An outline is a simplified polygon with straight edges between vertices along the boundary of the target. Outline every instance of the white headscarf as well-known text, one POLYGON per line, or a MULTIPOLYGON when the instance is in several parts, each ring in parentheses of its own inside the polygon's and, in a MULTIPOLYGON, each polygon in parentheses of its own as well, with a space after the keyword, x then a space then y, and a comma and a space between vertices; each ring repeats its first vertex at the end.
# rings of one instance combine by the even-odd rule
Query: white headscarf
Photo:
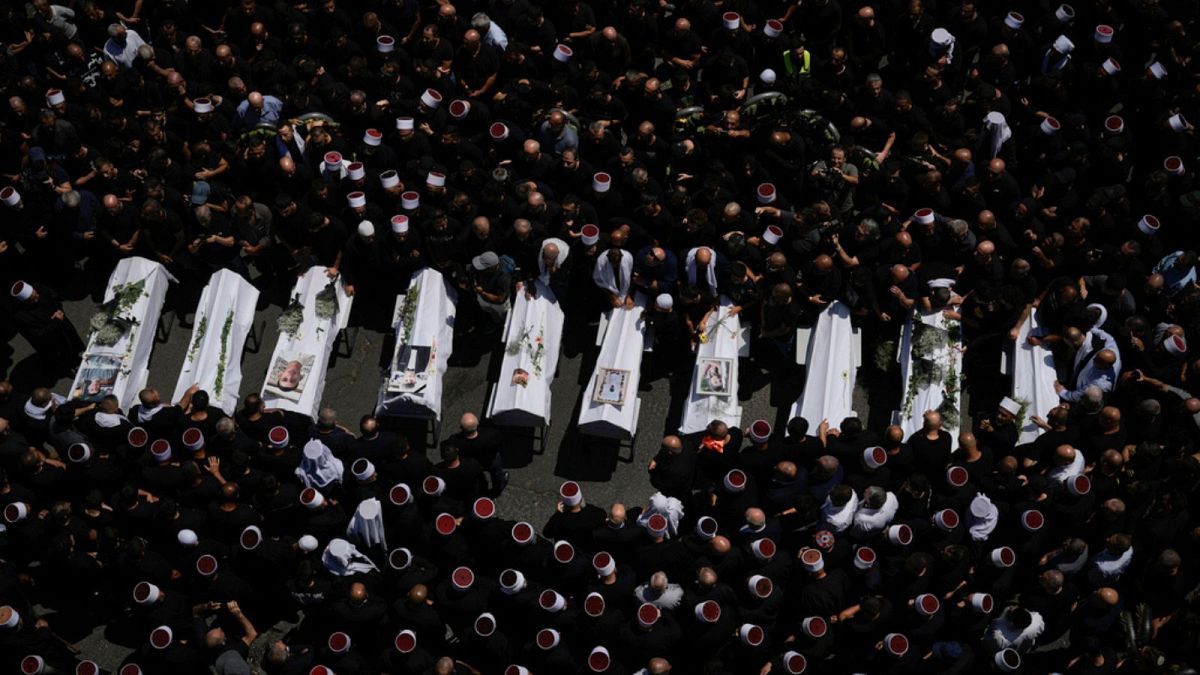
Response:
POLYGON ((990 144, 990 158, 994 158, 998 156, 1004 143, 1008 141, 1012 136, 1012 132, 1003 114, 998 112, 991 112, 984 118, 984 131, 988 136, 990 144))
POLYGON ((706 276, 705 281, 709 287, 711 295, 717 295, 717 283, 716 272, 717 254, 709 247, 695 247, 688 251, 686 262, 686 272, 689 284, 694 287, 699 287, 697 278, 698 272, 698 265, 696 261, 696 254, 703 248, 707 248, 712 256, 706 270, 706 276))
MULTIPOLYGON (((557 246, 559 252, 555 262, 556 267, 561 268, 569 256, 569 245, 563 240, 556 238, 549 238, 543 241, 540 251, 543 253, 547 245, 553 244, 557 246)), ((539 280, 544 284, 548 284, 550 276, 547 270, 544 258, 540 255, 538 256, 539 280)))
POLYGON ((145 423, 151 419, 165 407, 161 403, 151 408, 148 408, 144 405, 139 407, 138 412, 138 419, 139 423, 145 423))
MULTIPOLYGON (((936 28, 931 35, 931 41, 944 51, 948 63, 953 63, 954 54, 956 39, 954 35, 944 28, 936 28)), ((936 57, 938 52, 931 50, 936 57)))
POLYGON ((371 498, 363 501, 359 504, 347 528, 347 535, 353 542, 368 547, 377 546, 386 551, 387 545, 381 509, 381 502, 376 498, 371 498))
POLYGON ((667 539, 676 536, 678 527, 684 515, 684 508, 682 502, 674 497, 668 497, 657 491, 650 497, 648 506, 639 516, 637 521, 642 527, 646 527, 651 516, 657 514, 663 515, 668 521, 667 539))
POLYGON ((344 539, 336 538, 330 541, 322 555, 322 562, 328 571, 335 576, 347 576, 359 573, 365 573, 379 571, 375 564, 352 544, 344 539))
POLYGON ((102 428, 114 428, 118 426, 123 422, 128 422, 127 418, 122 415, 115 413, 111 413, 97 412, 94 417, 96 424, 102 428))
POLYGON ((889 525, 898 510, 898 499, 893 493, 887 492, 884 504, 877 509, 863 506, 857 509, 853 517, 853 523, 856 531, 862 533, 871 533, 880 531, 889 525))
POLYGON ((1051 469, 1047 474, 1047 478, 1057 483, 1064 483, 1069 480, 1084 473, 1085 465, 1085 461, 1082 451, 1076 449, 1074 459, 1071 464, 1063 466, 1057 466, 1051 469))
POLYGON ((1131 562, 1133 554, 1133 548, 1131 547, 1119 556, 1115 555, 1106 549, 1097 554, 1093 560, 1092 563, 1104 579, 1110 579, 1123 573, 1129 566, 1131 562))
POLYGON ((615 276, 609 260, 607 251, 597 257, 593 278, 595 282, 599 287, 623 300, 627 297, 630 291, 633 267, 633 256, 630 252, 621 250, 621 287, 617 288, 615 276))
POLYGON ((835 532, 843 532, 852 525, 859 501, 857 494, 852 491, 851 497, 843 507, 836 507, 828 496, 821 508, 821 519, 835 532))
POLYGON ((313 439, 304 446, 304 456, 294 473, 305 487, 323 488, 332 483, 341 483, 344 472, 343 462, 334 456, 331 450, 319 440, 313 439))
POLYGON ((978 493, 970 504, 969 517, 969 532, 974 541, 985 541, 997 526, 999 513, 998 509, 988 497, 982 493, 978 493), (985 515, 981 516, 976 515, 977 508, 982 511, 986 510, 985 515))

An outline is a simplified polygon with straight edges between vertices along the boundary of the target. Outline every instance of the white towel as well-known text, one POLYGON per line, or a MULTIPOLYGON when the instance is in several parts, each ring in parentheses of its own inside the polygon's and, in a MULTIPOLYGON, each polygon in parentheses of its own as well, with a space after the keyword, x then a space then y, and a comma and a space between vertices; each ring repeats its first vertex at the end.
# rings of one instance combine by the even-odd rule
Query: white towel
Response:
POLYGON ((867 534, 881 531, 888 526, 898 510, 898 499, 893 493, 887 492, 885 502, 879 509, 862 506, 858 508, 853 517, 853 523, 856 532, 867 534))
POLYGON ((128 421, 127 418, 122 415, 111 413, 98 412, 94 417, 96 424, 102 428, 114 428, 118 426, 123 422, 128 421))
POLYGON ((144 406, 139 407, 138 414, 138 418, 139 424, 143 424, 151 419, 165 407, 162 403, 152 408, 147 408, 144 406))

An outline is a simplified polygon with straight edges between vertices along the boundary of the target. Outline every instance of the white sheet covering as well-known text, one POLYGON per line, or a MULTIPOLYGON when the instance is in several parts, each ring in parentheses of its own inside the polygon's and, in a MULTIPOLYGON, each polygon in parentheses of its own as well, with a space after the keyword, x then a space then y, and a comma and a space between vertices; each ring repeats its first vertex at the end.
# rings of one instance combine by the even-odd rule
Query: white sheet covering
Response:
POLYGON ((268 371, 261 394, 267 407, 287 410, 307 415, 315 419, 320 409, 328 366, 338 331, 344 329, 350 313, 353 299, 345 295, 342 279, 338 278, 335 283, 339 306, 337 314, 331 319, 323 320, 317 317, 314 309, 316 297, 330 281, 323 266, 314 266, 298 279, 289 297, 299 296, 303 308, 303 321, 294 336, 281 333, 268 366, 268 371), (312 357, 302 389, 287 395, 281 395, 269 385, 274 365, 279 359, 294 360, 303 355, 312 357))
POLYGON ((89 386, 97 374, 95 370, 88 367, 90 356, 109 357, 120 361, 120 365, 111 387, 111 393, 118 398, 120 407, 125 410, 137 402, 137 393, 145 387, 148 377, 150 356, 155 342, 157 328, 169 283, 175 280, 161 264, 141 257, 133 257, 120 260, 110 276, 104 298, 104 303, 114 299, 116 286, 146 280, 142 294, 130 309, 120 315, 138 320, 113 347, 96 345, 94 334, 89 337, 80 368, 71 387, 69 399, 88 396, 89 386))
POLYGON ((1052 352, 1042 345, 1033 346, 1026 343, 1029 335, 1042 335, 1035 318, 1036 313, 1030 311, 1030 315, 1022 325, 1013 349, 1012 373, 1013 377, 1012 398, 1020 402, 1025 409, 1025 418, 1016 422, 1020 425, 1018 443, 1022 444, 1034 441, 1044 431, 1029 420, 1034 416, 1045 417, 1060 401, 1053 385, 1057 377, 1052 352))
POLYGON ((643 315, 646 299, 644 295, 638 294, 636 304, 630 308, 617 308, 609 311, 607 328, 595 368, 584 388, 582 405, 578 423, 584 433, 601 436, 631 438, 636 433, 640 371, 645 339, 645 325, 643 315), (622 405, 594 402, 597 378, 602 367, 627 371, 624 401, 622 405))
POLYGON ((853 408, 853 395, 860 358, 861 342, 857 330, 852 327, 849 308, 838 300, 821 313, 809 339, 806 360, 806 378, 804 390, 792 407, 789 418, 804 417, 814 429, 823 420, 828 420, 831 428, 838 429, 843 419, 855 415, 853 408))
MULTIPOLYGON (((926 315, 918 310, 906 323, 902 331, 899 352, 903 387, 901 391, 901 410, 894 416, 907 437, 923 428, 923 416, 925 411, 938 409, 945 399, 945 381, 940 385, 923 386, 919 388, 910 408, 905 404, 912 374, 912 352, 913 322, 919 320, 927 325, 946 330, 957 324, 957 320, 948 320, 940 310, 926 315)), ((955 376, 961 378, 962 369, 961 334, 956 348, 952 348, 943 341, 929 357, 941 364, 948 373, 952 370, 955 376)), ((952 449, 957 449, 959 432, 961 424, 963 399, 959 391, 958 398, 959 415, 957 419, 943 419, 944 429, 950 434, 952 449)))
POLYGON ((209 393, 211 404, 220 408, 227 414, 232 415, 238 402, 240 385, 242 379, 241 358, 246 339, 253 325, 259 291, 238 274, 228 270, 220 270, 212 276, 202 293, 194 315, 192 335, 172 400, 179 401, 191 385, 196 384, 209 393), (221 370, 222 353, 225 357, 221 387, 217 386, 218 374, 221 370), (229 324, 228 335, 223 335, 227 320, 229 324), (203 334, 198 334, 203 325, 203 334))
POLYGON ((741 326, 739 316, 729 314, 732 303, 723 295, 718 311, 710 315, 704 327, 707 341, 700 343, 697 350, 697 360, 693 367, 693 375, 688 399, 685 404, 679 433, 686 434, 702 431, 714 420, 722 421, 732 428, 740 427, 742 411, 738 397, 738 365, 739 338, 741 326), (729 396, 700 395, 696 393, 697 380, 700 376, 699 361, 706 357, 729 358, 732 363, 728 382, 729 396))
POLYGON ((535 426, 549 423, 551 412, 551 385, 555 377, 560 351, 564 317, 563 312, 551 290, 540 281, 535 280, 536 295, 530 300, 523 291, 517 292, 512 308, 508 314, 503 339, 505 347, 498 380, 493 387, 487 415, 503 423, 519 426, 535 426), (524 385, 514 383, 514 377, 524 378, 524 385))
POLYGON ((446 284, 441 273, 425 267, 412 275, 408 289, 416 288, 415 295, 416 306, 407 343, 404 338, 405 329, 403 320, 408 293, 398 296, 393 317, 393 326, 396 332, 396 343, 389 371, 383 382, 376 414, 397 416, 440 419, 443 377, 453 350, 453 335, 457 297, 456 291, 446 284), (416 372, 417 361, 423 362, 425 366, 416 372), (414 350, 405 348, 427 348, 428 358, 424 356, 425 349, 414 350), (411 365, 415 371, 405 380, 411 365), (402 353, 408 355, 401 364, 402 353))

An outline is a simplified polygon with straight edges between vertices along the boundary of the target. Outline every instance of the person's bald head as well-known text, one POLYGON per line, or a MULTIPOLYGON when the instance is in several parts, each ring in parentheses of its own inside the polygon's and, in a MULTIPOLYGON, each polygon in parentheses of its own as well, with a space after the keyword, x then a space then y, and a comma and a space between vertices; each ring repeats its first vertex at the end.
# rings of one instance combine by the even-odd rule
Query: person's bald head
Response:
POLYGON ((680 18, 675 21, 674 26, 675 30, 681 32, 685 32, 690 30, 691 26, 690 21, 685 18, 680 18))
POLYGON ((1063 573, 1056 569, 1051 569, 1043 572, 1039 577, 1039 583, 1046 592, 1051 594, 1055 594, 1062 590, 1065 579, 1063 573))
POLYGON ((980 211, 977 215, 976 222, 982 229, 989 230, 993 229, 997 224, 996 218, 993 212, 985 209, 980 211))
POLYGON ((665 658, 659 657, 655 657, 650 660, 646 669, 650 675, 666 675, 670 673, 672 668, 671 664, 665 658))
POLYGON ((1078 328, 1073 326, 1066 329, 1064 333, 1064 339, 1071 345, 1078 348, 1084 343, 1084 333, 1078 328))
POLYGON ((558 245, 553 243, 547 243, 543 248, 543 260, 548 263, 552 263, 556 262, 560 252, 558 245))
POLYGON ((479 422, 478 418, 474 413, 468 412, 462 415, 460 419, 460 428, 467 433, 473 433, 478 430, 479 422))
POLYGON ((927 411, 923 417, 925 431, 941 430, 943 423, 942 415, 936 411, 927 411))
POLYGON ((618 31, 613 26, 607 26, 602 29, 601 34, 604 39, 610 42, 616 42, 618 37, 618 31))
POLYGON ((102 200, 102 204, 105 209, 110 211, 114 211, 120 208, 120 202, 118 197, 113 194, 106 194, 102 200))
POLYGON ((677 455, 681 453, 682 449, 682 443, 680 437, 673 435, 668 435, 663 438, 661 445, 661 447, 673 455, 677 455))
POLYGON ((1072 446, 1068 444, 1061 444, 1055 450, 1055 463, 1061 465, 1070 464, 1075 461, 1076 453, 1076 449, 1072 446))
POLYGON ((365 602, 368 596, 366 585, 361 582, 355 582, 350 585, 348 596, 353 603, 358 604, 365 602))
POLYGON ((995 175, 1003 174, 1006 169, 1006 163, 1001 158, 994 158, 988 162, 988 172, 995 175))
POLYGON ((731 543, 727 537, 720 535, 716 535, 709 543, 709 548, 711 552, 717 555, 723 556, 729 552, 731 548, 731 543))
POLYGON ((897 445, 903 442, 904 436, 904 429, 898 425, 890 425, 885 432, 887 441, 891 444, 897 445))
POLYGON ((736 219, 740 215, 742 210, 740 205, 736 202, 728 202, 723 209, 723 216, 728 220, 736 219))
POLYGON ((1112 406, 1106 406, 1100 410, 1100 423, 1106 425, 1119 426, 1121 419, 1121 412, 1119 408, 1112 406))
POLYGON ((281 172, 288 176, 293 175, 296 171, 296 165, 294 159, 289 155, 285 155, 279 158, 279 167, 281 172))
POLYGON ((708 566, 702 566, 697 571, 697 580, 700 585, 705 588, 710 588, 716 584, 718 580, 718 574, 714 569, 708 566))
POLYGON ((959 444, 961 448, 967 451, 972 451, 977 449, 977 439, 973 433, 965 431, 959 434, 959 444))
POLYGON ((1110 349, 1102 349, 1097 354, 1095 358, 1098 364, 1104 367, 1111 367, 1115 365, 1117 357, 1115 352, 1110 349))
POLYGON ((814 261, 814 267, 821 272, 829 272, 833 267, 833 260, 829 255, 823 254, 818 256, 814 261))
POLYGON ((907 280, 910 275, 909 269, 905 266, 900 264, 892 265, 891 272, 891 276, 893 283, 901 283, 907 280))
POLYGON ((768 268, 774 270, 782 270, 787 264, 786 256, 780 252, 774 252, 766 260, 768 268))
POLYGON ((615 524, 625 524, 627 517, 627 511, 624 504, 618 502, 613 504, 609 507, 608 514, 608 520, 615 524))
POLYGON ((448 656, 443 656, 438 659, 435 664, 435 675, 454 675, 457 667, 454 659, 448 656))
POLYGON ((253 91, 248 94, 247 99, 250 106, 256 109, 261 109, 264 104, 264 96, 259 92, 253 91))
POLYGON ((624 246, 628 239, 628 233, 623 229, 617 229, 612 232, 609 237, 611 243, 614 248, 618 248, 624 246))
POLYGON ((775 472, 777 476, 785 480, 792 480, 796 478, 797 472, 797 468, 796 464, 790 461, 780 461, 775 468, 775 472))
POLYGON ((995 252, 995 246, 990 240, 986 240, 979 243, 976 247, 976 252, 980 257, 989 259, 995 252))
POLYGON ((832 455, 823 455, 817 459, 816 465, 821 470, 831 474, 835 473, 839 467, 839 460, 832 455))
POLYGON ((700 247, 696 253, 695 260, 697 264, 704 265, 711 264, 713 255, 712 249, 705 247, 700 247))
POLYGON ((1120 599, 1119 593, 1114 589, 1110 587, 1103 587, 1096 590, 1093 595, 1094 604, 1098 607, 1114 607, 1119 603, 1120 599))
POLYGON ((416 605, 423 604, 428 600, 428 588, 423 584, 415 584, 410 590, 408 594, 408 601, 412 604, 416 605))
POLYGON ((896 234, 894 238, 898 245, 906 249, 911 247, 913 242, 911 234, 906 231, 901 231, 896 234))
POLYGON ((763 527, 766 523, 766 517, 765 513, 762 509, 755 507, 747 508, 744 514, 745 522, 753 527, 758 528, 763 527))
POLYGON ((479 45, 481 38, 480 33, 474 29, 469 29, 464 33, 462 38, 464 46, 471 48, 479 45))
POLYGON ((202 46, 202 40, 197 36, 188 36, 185 41, 185 46, 188 51, 193 53, 201 51, 202 46))

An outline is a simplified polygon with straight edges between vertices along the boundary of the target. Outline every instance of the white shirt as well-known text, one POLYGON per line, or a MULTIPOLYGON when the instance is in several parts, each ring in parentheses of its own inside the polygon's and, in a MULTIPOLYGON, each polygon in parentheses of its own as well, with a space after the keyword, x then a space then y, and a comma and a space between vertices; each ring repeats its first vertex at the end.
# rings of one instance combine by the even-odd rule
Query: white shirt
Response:
POLYGON ((853 519, 854 528, 856 532, 868 534, 881 531, 888 526, 898 510, 898 500, 893 493, 887 492, 885 502, 879 509, 862 506, 855 512, 853 519))
POLYGON ((133 30, 126 29, 126 40, 124 46, 119 45, 110 38, 104 45, 104 55, 125 68, 132 68, 137 58, 137 50, 146 42, 133 30))
POLYGON ((491 45, 501 51, 507 50, 508 40, 506 34, 495 21, 491 21, 489 29, 483 39, 484 43, 491 45))

